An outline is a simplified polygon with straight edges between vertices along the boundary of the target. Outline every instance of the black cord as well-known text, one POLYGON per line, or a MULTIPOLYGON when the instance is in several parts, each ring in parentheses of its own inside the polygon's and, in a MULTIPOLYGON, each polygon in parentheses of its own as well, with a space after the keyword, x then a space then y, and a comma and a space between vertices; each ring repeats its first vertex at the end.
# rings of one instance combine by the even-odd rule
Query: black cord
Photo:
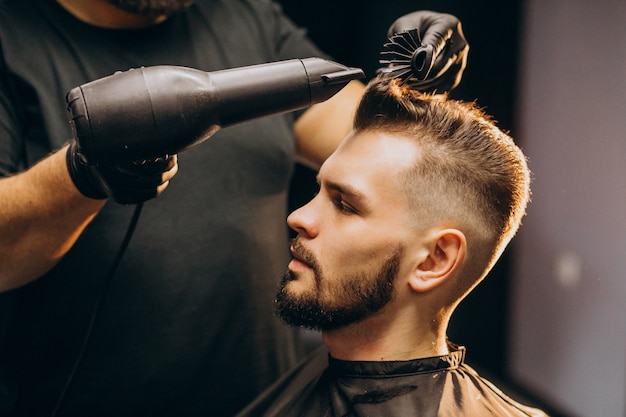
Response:
POLYGON ((59 411, 73 382, 87 349, 92 333, 96 321, 109 289, 112 279, 121 260, 128 246, 135 229, 137 223, 144 203, 138 203, 135 208, 134 212, 124 238, 112 263, 105 277, 99 297, 92 313, 88 327, 83 340, 83 343, 70 374, 52 412, 51 417, 55 417, 59 411))

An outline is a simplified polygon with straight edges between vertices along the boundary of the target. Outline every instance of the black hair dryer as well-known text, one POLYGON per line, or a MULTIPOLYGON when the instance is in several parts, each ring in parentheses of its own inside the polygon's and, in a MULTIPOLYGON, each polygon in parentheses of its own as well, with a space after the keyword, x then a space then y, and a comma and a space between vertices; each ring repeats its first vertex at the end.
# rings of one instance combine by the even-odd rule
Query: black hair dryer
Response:
POLYGON ((73 132, 85 162, 92 165, 124 161, 144 160, 177 153, 203 142, 221 128, 258 117, 301 109, 330 98, 352 80, 364 78, 364 71, 319 58, 307 58, 282 61, 210 72, 177 66, 158 66, 137 68, 111 75, 73 88, 66 97, 73 132))

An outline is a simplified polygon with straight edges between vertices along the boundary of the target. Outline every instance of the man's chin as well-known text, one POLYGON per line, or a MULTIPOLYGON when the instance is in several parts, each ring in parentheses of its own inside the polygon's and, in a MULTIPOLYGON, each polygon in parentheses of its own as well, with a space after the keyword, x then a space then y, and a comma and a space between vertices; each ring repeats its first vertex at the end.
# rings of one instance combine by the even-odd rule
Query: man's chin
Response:
POLYGON ((301 276, 294 276, 288 281, 283 285, 282 291, 289 297, 293 299, 300 299, 304 295, 312 291, 311 285, 306 278, 301 276))

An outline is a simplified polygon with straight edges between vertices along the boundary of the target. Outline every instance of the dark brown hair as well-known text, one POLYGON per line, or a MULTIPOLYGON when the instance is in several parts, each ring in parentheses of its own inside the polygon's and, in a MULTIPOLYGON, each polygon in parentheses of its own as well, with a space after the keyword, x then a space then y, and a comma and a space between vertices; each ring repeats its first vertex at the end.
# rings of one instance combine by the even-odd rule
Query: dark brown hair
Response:
POLYGON ((473 256, 482 258, 482 265, 475 272, 482 276, 488 271, 519 227, 530 197, 530 175, 525 156, 509 135, 500 130, 492 119, 474 103, 448 99, 445 95, 428 95, 417 92, 388 78, 377 78, 370 82, 355 115, 354 132, 372 130, 401 135, 417 142, 420 150, 420 158, 404 178, 409 196, 421 223, 444 222, 460 225, 468 237, 468 251, 474 250, 473 256), (475 241, 482 244, 471 246, 475 241))

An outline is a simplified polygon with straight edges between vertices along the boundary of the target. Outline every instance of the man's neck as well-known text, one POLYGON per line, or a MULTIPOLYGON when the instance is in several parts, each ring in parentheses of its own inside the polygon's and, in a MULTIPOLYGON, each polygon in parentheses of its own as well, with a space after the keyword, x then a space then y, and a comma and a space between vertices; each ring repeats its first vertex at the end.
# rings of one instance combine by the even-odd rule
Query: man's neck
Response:
POLYGON ((367 320, 340 329, 322 332, 322 341, 328 349, 332 357, 336 359, 352 361, 378 361, 407 360, 445 355, 449 353, 445 331, 440 325, 438 330, 432 328, 436 326, 418 326, 414 322, 409 325, 398 323, 383 323, 377 318, 368 318, 367 320))
POLYGON ((76 18, 88 24, 104 28, 115 29, 137 29, 154 25, 162 22, 167 19, 168 15, 150 16, 139 15, 126 12, 116 7, 105 0, 56 0, 60 5, 76 18))

